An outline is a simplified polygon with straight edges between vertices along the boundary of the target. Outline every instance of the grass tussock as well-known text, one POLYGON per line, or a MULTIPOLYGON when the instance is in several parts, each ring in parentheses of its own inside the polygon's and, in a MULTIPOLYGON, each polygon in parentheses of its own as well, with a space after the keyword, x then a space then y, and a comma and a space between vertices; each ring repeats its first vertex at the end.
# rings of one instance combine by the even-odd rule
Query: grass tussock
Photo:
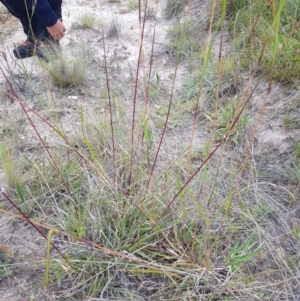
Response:
POLYGON ((139 6, 139 2, 136 0, 130 0, 128 3, 129 8, 132 9, 137 9, 139 6))
POLYGON ((84 29, 89 29, 94 27, 96 23, 97 19, 94 14, 85 14, 81 17, 80 21, 79 26, 84 29))
POLYGON ((107 33, 106 35, 108 39, 114 39, 119 37, 120 33, 120 24, 119 26, 118 21, 114 19, 109 25, 107 29, 107 33))
POLYGON ((62 88, 67 88, 76 87, 82 85, 86 82, 87 73, 87 69, 92 60, 91 56, 87 50, 80 46, 78 46, 78 50, 73 54, 68 54, 60 51, 60 49, 52 49, 45 52, 45 56, 47 61, 42 64, 44 69, 48 75, 54 83, 62 88))
POLYGON ((18 159, 18 155, 16 150, 10 145, 3 142, 0 145, 0 165, 2 170, 3 170, 5 177, 5 183, 8 191, 12 191, 16 189, 17 184, 21 184, 23 183, 22 178, 22 169, 20 165, 21 165, 18 159))

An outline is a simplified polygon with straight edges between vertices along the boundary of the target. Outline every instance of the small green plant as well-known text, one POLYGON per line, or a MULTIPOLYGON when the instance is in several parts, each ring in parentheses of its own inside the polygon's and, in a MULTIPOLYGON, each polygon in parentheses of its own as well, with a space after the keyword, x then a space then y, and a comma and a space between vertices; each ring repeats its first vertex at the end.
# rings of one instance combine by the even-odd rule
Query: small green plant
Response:
POLYGON ((82 47, 78 45, 78 51, 73 55, 57 50, 50 50, 45 53, 45 58, 46 56, 48 62, 41 63, 43 67, 50 77, 55 84, 62 88, 67 88, 74 87, 82 85, 86 82, 86 74, 88 65, 92 62, 92 58, 88 51, 82 47))
POLYGON ((296 155, 299 160, 300 158, 300 141, 296 147, 296 155))
POLYGON ((285 114, 283 117, 283 124, 286 130, 290 130, 292 127, 295 121, 295 118, 291 117, 289 114, 285 114))
POLYGON ((5 176, 5 181, 8 188, 14 190, 16 187, 17 183, 22 183, 22 179, 20 167, 18 163, 21 163, 16 159, 16 155, 14 150, 9 144, 5 144, 1 143, 0 146, 0 166, 4 172, 5 176))
POLYGON ((245 129, 249 121, 249 117, 247 113, 242 113, 235 125, 231 130, 230 129, 236 117, 239 112, 237 106, 236 100, 235 100, 223 106, 221 106, 214 121, 214 113, 210 114, 205 113, 205 116, 212 122, 212 126, 214 123, 216 127, 216 133, 215 137, 216 141, 221 141, 227 134, 229 130, 230 130, 229 136, 236 145, 240 139, 242 139, 245 129))
POLYGON ((160 79, 160 77, 158 73, 156 73, 155 76, 149 82, 148 96, 150 101, 157 101, 162 97, 166 97, 167 95, 167 90, 163 85, 160 79))
POLYGON ((119 0, 109 0, 109 3, 119 3, 121 1, 119 0))
POLYGON ((196 99, 198 97, 199 93, 200 76, 199 72, 194 73, 196 74, 192 74, 186 77, 184 80, 180 95, 181 97, 182 98, 188 100, 196 99))
POLYGON ((263 200, 259 201, 261 202, 257 202, 257 204, 253 204, 253 207, 248 209, 252 210, 251 211, 252 216, 254 216, 258 219, 257 220, 261 219, 262 220, 271 214, 276 214, 276 210, 269 205, 268 203, 263 200))
MULTIPOLYGON (((280 44, 275 56, 275 58, 273 54, 271 45, 266 51, 262 61, 262 67, 264 71, 270 73, 274 79, 281 80, 289 80, 287 81, 298 80, 300 77, 298 71, 300 67, 300 56, 299 39, 295 37, 290 37, 282 36, 278 38, 280 44)), ((272 46, 275 47, 275 45, 272 46)))
POLYGON ((185 6, 187 5, 188 1, 184 0, 168 0, 166 5, 164 8, 164 17, 168 20, 172 19, 172 18, 180 16, 180 15, 184 10, 185 6))
POLYGON ((130 0, 128 4, 128 7, 131 9, 137 9, 139 6, 139 4, 137 0, 130 0))
POLYGON ((264 245, 259 246, 255 247, 257 245, 257 241, 252 237, 250 236, 247 240, 242 243, 243 244, 233 246, 231 250, 228 255, 228 263, 231 267, 232 271, 237 271, 243 263, 244 263, 254 258, 254 256, 262 251, 264 247, 264 245))
POLYGON ((153 7, 147 7, 146 14, 147 19, 156 19, 156 15, 155 10, 153 7))
POLYGON ((200 46, 198 38, 199 38, 198 34, 197 25, 188 20, 183 23, 176 21, 168 32, 168 36, 170 40, 166 50, 170 57, 176 60, 179 59, 190 58, 193 54, 199 50, 200 46))
POLYGON ((80 20, 80 27, 85 29, 89 29, 93 27, 95 25, 96 19, 95 15, 91 14, 86 14, 82 15, 82 16, 80 20))
POLYGON ((14 268, 12 262, 13 255, 11 251, 3 245, 0 244, 0 281, 6 276, 11 276, 14 268))

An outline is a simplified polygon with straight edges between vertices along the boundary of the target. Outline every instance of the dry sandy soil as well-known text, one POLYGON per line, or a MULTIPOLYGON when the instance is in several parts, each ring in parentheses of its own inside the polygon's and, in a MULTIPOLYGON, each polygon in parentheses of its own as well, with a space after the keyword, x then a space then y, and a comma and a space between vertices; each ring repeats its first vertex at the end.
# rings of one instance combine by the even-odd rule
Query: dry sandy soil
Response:
MULTIPOLYGON (((296 146, 300 138, 300 96, 298 86, 286 86, 275 83, 268 95, 267 91, 268 83, 262 81, 255 93, 249 109, 249 114, 255 117, 265 101, 265 107, 255 140, 251 155, 260 173, 259 183, 265 191, 279 198, 284 205, 288 204, 292 194, 295 204, 292 208, 291 216, 288 206, 283 206, 283 213, 290 217, 295 223, 300 216, 299 197, 299 187, 291 182, 291 175, 294 171, 290 157, 294 156, 296 146), (284 125, 282 120, 288 112, 293 121, 288 130, 284 125)), ((99 64, 103 64, 102 25, 106 32, 113 21, 119 23, 120 30, 117 37, 105 40, 108 64, 112 67, 122 69, 120 82, 128 84, 123 87, 129 87, 135 76, 139 48, 140 30, 138 11, 129 9, 126 1, 114 4, 107 1, 81 0, 64 1, 63 8, 64 22, 67 28, 66 36, 61 43, 62 48, 72 56, 73 47, 79 43, 84 43, 92 54, 95 66, 90 70, 88 77, 90 82, 97 82, 100 75, 93 74, 99 64), (78 21, 83 14, 95 14, 98 24, 91 29, 83 29, 78 27, 78 21)), ((42 260, 45 255, 45 243, 42 238, 36 239, 35 231, 30 226, 0 212, 0 264, 2 253, 10 254, 9 258, 12 262, 21 263, 20 273, 4 279, 0 279, 0 299, 7 301, 56 300, 56 291, 46 298, 40 280, 43 276, 39 274, 40 270, 31 264, 26 268, 28 262, 42 260)), ((43 75, 36 58, 29 58, 21 62, 12 58, 12 50, 15 44, 21 43, 24 39, 24 35, 18 23, 7 14, 2 6, 0 6, 0 24, 1 28, 0 39, 0 51, 6 53, 7 61, 0 57, 0 65, 7 74, 8 67, 12 69, 17 76, 18 89, 29 105, 38 106, 35 100, 30 99, 30 93, 24 87, 24 69, 31 73, 33 85, 37 88, 43 75)), ((161 12, 163 3, 159 3, 157 18, 147 20, 145 33, 144 50, 147 57, 151 51, 153 29, 156 25, 156 31, 153 68, 160 76, 165 86, 169 88, 172 84, 172 76, 174 72, 174 66, 166 53, 165 48, 167 37, 167 31, 172 22, 164 19, 161 12)), ((62 95, 62 109, 68 111, 64 119, 66 132, 72 133, 77 121, 72 115, 72 105, 70 101, 81 101, 86 110, 102 109, 102 105, 97 102, 97 86, 92 84, 89 96, 78 100, 72 100, 68 97, 73 95, 72 91, 67 95, 62 95)), ((190 132, 192 124, 186 121, 168 133, 164 151, 172 157, 176 157, 189 142, 189 136, 185 134, 190 132)), ((190 8, 194 18, 198 20, 202 26, 199 32, 204 42, 207 38, 207 27, 211 5, 209 0, 197 0, 190 8)), ((0 106, 0 138, 7 114, 19 114, 18 105, 7 101, 0 106)), ((31 149, 36 150, 38 142, 33 133, 29 132, 20 137, 23 148, 27 148, 29 154, 31 149)), ((205 123, 197 125, 195 140, 195 146, 201 149, 207 138, 205 123)), ((183 64, 178 68, 176 88, 178 92, 186 74, 188 74, 188 67, 183 64)), ((51 133, 46 129, 40 128, 41 134, 48 137, 47 141, 51 146, 60 142, 51 137, 51 133)), ((231 51, 230 39, 227 32, 222 45, 224 51, 231 51)), ((221 41, 217 38, 214 48, 215 58, 218 53, 221 41)), ((6 87, 4 76, 0 73, 0 89, 6 87)), ((0 186, 5 188, 5 177, 0 172, 0 186)), ((150 5, 155 11, 157 2, 150 0, 150 5)), ((246 84, 246 81, 239 86, 240 92, 246 84)), ((6 201, 2 200, 0 206, 7 206, 6 201)), ((44 96, 48 91, 40 91, 44 96)), ((54 94, 59 95, 58 91, 54 89, 54 94)), ((130 103, 130 98, 124 102, 130 103)))

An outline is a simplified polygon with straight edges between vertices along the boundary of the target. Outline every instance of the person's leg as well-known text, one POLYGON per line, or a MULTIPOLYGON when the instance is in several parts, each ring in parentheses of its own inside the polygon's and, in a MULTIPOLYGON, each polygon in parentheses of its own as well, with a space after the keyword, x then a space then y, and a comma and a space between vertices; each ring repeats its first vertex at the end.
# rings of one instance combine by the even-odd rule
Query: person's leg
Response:
MULTIPOLYGON (((35 35, 37 39, 39 44, 36 50, 36 55, 37 53, 38 57, 43 59, 47 61, 48 60, 48 56, 49 54, 52 58, 52 54, 57 55, 61 48, 60 47, 59 41, 54 40, 53 38, 48 31, 46 26, 45 25, 41 23, 39 19, 37 19, 37 23, 36 28, 35 35)), ((62 0, 48 0, 49 3, 53 11, 60 20, 62 21, 62 0)))
MULTIPOLYGON (((49 33, 46 27, 38 20, 37 19, 36 31, 35 33, 37 37, 40 41, 53 41, 53 39, 49 33)), ((52 9, 60 20, 62 20, 62 0, 48 0, 49 3, 52 9)))
POLYGON ((19 19, 22 25, 24 33, 26 34, 29 40, 33 41, 37 38, 36 33, 37 31, 38 21, 36 17, 32 11, 31 10, 27 10, 26 12, 27 13, 20 16, 19 19))
POLYGON ((30 40, 34 40, 34 33, 36 32, 37 22, 37 18, 29 8, 27 8, 24 1, 14 0, 0 0, 12 15, 20 20, 22 26, 25 34, 27 35, 30 40))
MULTIPOLYGON (((21 45, 15 48, 13 52, 15 57, 23 59, 24 58, 30 57, 36 54, 40 57, 43 57, 43 50, 38 47, 41 42, 43 45, 48 44, 51 48, 51 44, 55 42, 47 30, 47 28, 36 15, 34 11, 30 10, 26 5, 24 0, 0 0, 6 7, 11 14, 20 20, 25 34, 27 35, 27 40, 21 45)), ((48 0, 52 10, 56 13, 57 17, 61 19, 62 16, 61 11, 62 4, 62 0, 48 0)), ((58 42, 54 43, 60 46, 58 42)))
POLYGON ((28 36, 25 42, 14 49, 13 52, 16 58, 24 58, 34 56, 36 49, 35 34, 37 22, 36 23, 36 18, 31 10, 26 7, 25 2, 17 0, 0 0, 12 15, 20 20, 24 33, 28 36))
MULTIPOLYGON (((38 18, 37 22, 35 34, 38 40, 39 44, 37 48, 37 55, 41 58, 47 61, 47 57, 50 53, 51 58, 52 54, 57 55, 57 54, 60 50, 60 46, 59 41, 54 40, 52 36, 51 36, 48 31, 46 26, 41 23, 39 19, 38 18)), ((62 21, 62 0, 48 0, 49 4, 50 4, 51 8, 58 18, 62 21)))
POLYGON ((56 14, 59 19, 62 19, 62 0, 48 0, 50 5, 52 9, 56 14))

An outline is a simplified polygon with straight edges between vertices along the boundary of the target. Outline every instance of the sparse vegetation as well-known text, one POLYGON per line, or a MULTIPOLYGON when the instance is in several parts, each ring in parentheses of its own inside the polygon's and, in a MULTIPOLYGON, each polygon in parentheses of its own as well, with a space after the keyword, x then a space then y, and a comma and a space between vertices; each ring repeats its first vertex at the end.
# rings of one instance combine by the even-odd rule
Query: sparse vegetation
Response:
POLYGON ((225 137, 227 132, 234 143, 238 144, 238 140, 243 138, 245 133, 244 132, 247 127, 249 121, 249 117, 247 114, 243 114, 239 117, 239 121, 231 130, 232 124, 237 117, 239 111, 238 105, 236 99, 232 100, 228 100, 228 104, 221 106, 217 112, 217 114, 213 113, 204 115, 211 121, 212 125, 216 127, 216 137, 215 137, 217 141, 221 141, 225 137))
POLYGON ((296 155, 299 160, 300 158, 300 141, 297 145, 296 150, 296 155))
POLYGON ((300 28, 298 22, 300 15, 300 11, 298 6, 295 1, 291 0, 283 1, 271 1, 267 2, 257 0, 253 1, 230 1, 228 8, 228 12, 232 14, 231 25, 232 34, 234 38, 235 45, 243 51, 242 58, 242 65, 247 67, 257 62, 263 50, 263 55, 261 61, 261 69, 273 78, 279 80, 293 80, 299 78, 298 71, 300 67, 299 50, 299 44, 300 28))
POLYGON ((80 20, 80 27, 84 29, 86 28, 88 29, 94 27, 94 26, 96 22, 96 18, 94 14, 86 14, 82 15, 82 16, 80 20))
POLYGON ((191 59, 192 54, 196 54, 200 47, 199 40, 199 34, 198 27, 197 23, 193 23, 188 20, 182 23, 178 21, 174 22, 173 25, 168 32, 168 34, 170 41, 167 47, 167 52, 172 59, 177 60, 186 58, 191 59))
POLYGON ((119 30, 119 25, 117 20, 113 20, 110 24, 107 30, 107 38, 111 39, 116 38, 118 37, 120 33, 119 31, 120 29, 119 30))
POLYGON ((175 17, 179 17, 184 10, 185 7, 188 3, 188 1, 182 0, 167 0, 166 6, 164 8, 164 14, 165 18, 169 20, 175 17))
POLYGON ((6 183, 6 187, 12 190, 16 189, 16 187, 17 183, 22 184, 22 174, 19 161, 17 158, 17 151, 10 145, 9 145, 6 140, 6 144, 3 140, 0 146, 0 166, 2 169, 5 175, 6 183))
MULTIPOLYGON (((299 84, 283 86, 273 80, 281 45, 272 48, 285 31, 288 42, 292 28, 289 22, 291 14, 279 9, 282 2, 270 1, 270 7, 265 9, 266 1, 224 0, 217 27, 213 26, 216 1, 211 3, 211 12, 201 11, 203 24, 210 24, 209 29, 202 26, 192 13, 203 7, 197 3, 176 0, 158 3, 159 14, 175 21, 157 22, 154 35, 153 22, 140 22, 136 13, 135 28, 131 19, 121 20, 113 19, 105 29, 105 33, 86 30, 78 43, 75 29, 70 44, 45 54, 46 60, 33 60, 39 73, 27 72, 28 65, 21 61, 22 73, 5 59, 6 68, 0 70, 4 80, 0 85, 1 98, 0 121, 0 218, 11 216, 1 224, 0 243, 0 292, 21 282, 25 287, 22 298, 28 300, 178 300, 291 301, 297 299, 300 291, 299 264, 299 246, 300 146, 298 136, 299 84), (229 23, 235 46, 229 44, 231 37, 226 35, 229 23), (188 3, 190 10, 181 18, 188 3), (276 23, 280 16, 283 23, 276 23)), ((103 9, 110 14, 114 0, 107 0, 103 9)), ((88 15, 86 28, 93 28, 95 20, 88 15)), ((128 6, 134 10, 138 1, 128 1, 128 6)), ((288 9, 296 10, 297 6, 287 0, 288 9)), ((284 66, 294 63, 286 54, 284 66)), ((289 75, 289 82, 297 78, 289 75)))
POLYGON ((146 11, 146 18, 149 19, 156 19, 156 13, 154 8, 152 7, 148 7, 146 11))
POLYGON ((295 121, 295 118, 291 117, 289 114, 285 114, 283 117, 283 123, 286 130, 290 130, 292 126, 295 121))
POLYGON ((139 2, 136 0, 130 0, 128 3, 129 8, 132 9, 137 9, 139 6, 139 2))

